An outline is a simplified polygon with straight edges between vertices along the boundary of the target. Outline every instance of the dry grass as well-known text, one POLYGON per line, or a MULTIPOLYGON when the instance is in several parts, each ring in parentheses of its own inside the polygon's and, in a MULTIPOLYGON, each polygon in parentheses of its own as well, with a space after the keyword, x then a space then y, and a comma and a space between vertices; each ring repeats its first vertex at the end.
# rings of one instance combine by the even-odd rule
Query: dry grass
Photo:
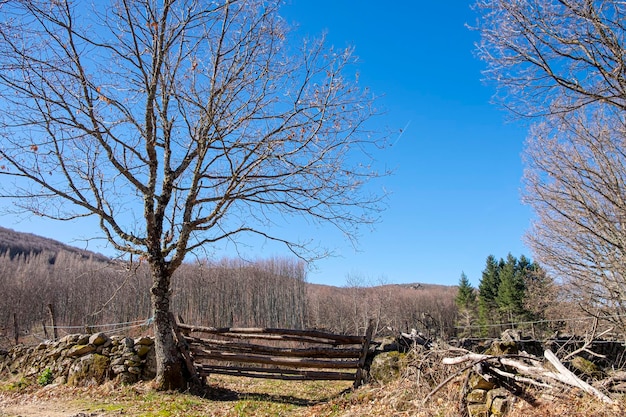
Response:
POLYGON ((546 400, 537 407, 533 407, 526 403, 521 401, 515 404, 508 417, 526 417, 530 416, 543 417, 559 417, 563 416, 572 417, 586 417, 590 416, 597 417, 621 417, 626 415, 626 398, 621 398, 615 405, 608 405, 586 395, 577 395, 573 394, 567 397, 554 400, 546 400))
MULTIPOLYGON (((464 379, 462 375, 454 378, 425 403, 423 399, 453 371, 440 365, 437 352, 419 356, 407 356, 408 366, 402 378, 383 385, 373 383, 354 391, 350 390, 350 384, 343 382, 291 382, 215 376, 210 378, 208 388, 202 393, 185 393, 155 392, 149 382, 126 386, 110 382, 101 386, 87 387, 50 386, 41 388, 33 381, 17 379, 0 383, 0 417, 40 416, 43 409, 50 417, 103 416, 146 417, 203 416, 239 417, 243 416, 332 417, 380 416, 451 417, 461 415, 459 402, 464 379)), ((515 401, 509 417, 597 416, 612 417, 622 416, 626 407, 626 396, 616 406, 607 406, 592 398, 574 393, 562 398, 541 400, 536 408, 521 400, 515 401)))

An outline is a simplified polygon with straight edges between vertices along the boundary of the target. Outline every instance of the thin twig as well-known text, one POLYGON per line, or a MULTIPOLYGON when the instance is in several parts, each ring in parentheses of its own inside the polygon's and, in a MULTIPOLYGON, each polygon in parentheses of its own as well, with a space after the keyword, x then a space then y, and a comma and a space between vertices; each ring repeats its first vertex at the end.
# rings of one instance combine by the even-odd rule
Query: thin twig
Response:
POLYGON ((460 370, 453 374, 447 378, 436 387, 424 398, 423 403, 424 404, 435 394, 444 387, 451 381, 469 369, 471 369, 475 364, 480 362, 484 360, 488 360, 489 358, 484 359, 466 366, 460 370))

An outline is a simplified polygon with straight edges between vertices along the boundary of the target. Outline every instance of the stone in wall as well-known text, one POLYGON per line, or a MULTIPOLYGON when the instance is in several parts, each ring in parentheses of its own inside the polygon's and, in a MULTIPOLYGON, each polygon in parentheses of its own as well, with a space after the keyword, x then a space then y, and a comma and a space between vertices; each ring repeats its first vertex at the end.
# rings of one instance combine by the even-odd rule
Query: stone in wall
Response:
MULTIPOLYGON (((476 372, 472 371, 469 376, 467 382, 468 391, 465 398, 467 405, 467 409, 469 417, 501 417, 506 415, 515 397, 505 389, 497 386, 494 382, 488 381, 476 372)), ((518 354, 518 349, 517 342, 513 341, 494 341, 485 353, 496 356, 511 354, 518 354)))
POLYGON ((0 352, 0 374, 20 374, 26 377, 37 378, 46 368, 51 370, 55 383, 67 383, 73 385, 82 385, 99 384, 110 379, 116 379, 125 383, 131 383, 141 380, 150 380, 156 376, 156 363, 153 338, 143 337, 135 339, 119 336, 108 336, 104 333, 68 335, 54 342, 44 342, 36 346, 18 345, 7 351, 0 352))

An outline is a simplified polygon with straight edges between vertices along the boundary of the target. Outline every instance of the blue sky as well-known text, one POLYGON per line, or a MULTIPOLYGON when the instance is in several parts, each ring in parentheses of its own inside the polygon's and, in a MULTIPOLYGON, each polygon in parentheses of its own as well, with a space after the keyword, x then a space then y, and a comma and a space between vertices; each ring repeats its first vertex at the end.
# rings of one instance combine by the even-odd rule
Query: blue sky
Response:
MULTIPOLYGON (((463 270, 473 284, 477 285, 487 257, 492 254, 499 258, 508 254, 532 256, 521 240, 530 224, 531 211, 520 202, 522 168, 521 153, 526 132, 522 124, 506 122, 506 113, 489 102, 494 90, 481 81, 484 65, 473 56, 473 45, 479 36, 465 27, 477 19, 468 2, 457 0, 441 2, 406 1, 385 3, 369 0, 287 0, 282 15, 289 22, 299 25, 295 36, 317 35, 326 30, 328 42, 342 48, 353 44, 360 59, 360 84, 383 96, 379 103, 386 113, 376 121, 381 129, 406 130, 393 146, 377 155, 378 163, 394 168, 394 174, 377 183, 391 193, 382 220, 372 231, 364 229, 356 251, 350 244, 331 231, 317 229, 301 233, 313 235, 335 250, 339 256, 318 261, 308 277, 310 282, 344 286, 348 275, 359 277, 365 282, 407 283, 416 282, 456 285, 463 270)), ((58 224, 30 218, 20 221, 6 215, 1 225, 17 230, 34 233, 79 246, 85 246, 75 240, 90 235, 89 227, 84 224, 58 224)), ((281 249, 264 247, 260 256, 282 255, 281 249)), ((89 249, 107 252, 90 244, 89 249)))
POLYGON ((395 145, 378 156, 395 169, 394 176, 385 179, 385 186, 391 193, 382 221, 372 232, 364 232, 357 254, 347 243, 338 248, 342 257, 318 261, 317 269, 309 275, 309 281, 342 285, 348 273, 371 281, 457 284, 463 270, 474 285, 478 284, 487 256, 492 254, 499 258, 508 254, 533 256, 523 243, 523 235, 530 225, 531 210, 520 202, 522 168, 521 155, 526 132, 522 124, 507 122, 507 114, 489 101, 495 90, 481 81, 484 64, 474 57, 473 50, 479 35, 465 27, 477 20, 467 1, 407 1, 384 3, 377 1, 321 0, 289 0, 282 14, 290 22, 299 24, 299 33, 314 35, 326 30, 329 42, 339 47, 353 44, 360 59, 360 83, 383 95, 381 102, 386 114, 378 122, 393 129, 408 127, 395 145))

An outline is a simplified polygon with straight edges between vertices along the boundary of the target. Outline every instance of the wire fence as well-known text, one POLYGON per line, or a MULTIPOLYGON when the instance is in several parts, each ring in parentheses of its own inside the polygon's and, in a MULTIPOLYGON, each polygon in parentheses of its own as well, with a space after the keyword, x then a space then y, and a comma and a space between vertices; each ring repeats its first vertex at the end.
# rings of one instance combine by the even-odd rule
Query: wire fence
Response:
POLYGON ((523 325, 543 324, 550 323, 577 322, 575 321, 592 321, 597 319, 608 320, 617 320, 621 318, 626 318, 626 314, 620 314, 622 315, 603 316, 601 317, 589 316, 573 318, 548 319, 529 321, 521 321, 509 322, 496 324, 492 324, 478 325, 480 324, 465 326, 455 326, 456 329, 469 328, 499 327, 519 327, 523 325))
MULTIPOLYGON (((589 316, 568 318, 533 320, 513 321, 501 323, 459 325, 453 326, 458 338, 480 341, 494 340, 496 336, 493 330, 498 329, 502 331, 509 329, 525 331, 532 330, 534 334, 535 327, 553 324, 578 323, 582 324, 600 319, 597 317, 589 316), (484 335, 486 329, 491 330, 489 335, 484 335)), ((154 316, 150 318, 123 322, 98 324, 72 325, 58 325, 54 326, 48 325, 38 331, 29 331, 28 335, 36 339, 41 341, 49 339, 48 332, 61 332, 65 335, 75 333, 85 332, 90 333, 105 332, 112 335, 118 334, 141 328, 146 329, 154 322, 154 316)), ((603 320, 610 321, 616 321, 620 319, 626 319, 626 314, 602 317, 599 318, 603 320)), ((617 335, 609 333, 608 336, 614 339, 624 339, 625 335, 617 335)), ((532 339, 545 339, 549 337, 538 338, 533 334, 532 339)))
POLYGON ((147 329, 153 322, 155 318, 151 317, 147 319, 113 323, 82 325, 57 325, 55 326, 47 325, 39 331, 29 331, 27 335, 39 341, 44 341, 49 339, 48 332, 63 332, 65 335, 74 333, 78 333, 83 331, 89 333, 105 332, 108 335, 116 335, 127 332, 133 329, 147 329))
POLYGON ((560 333, 570 333, 573 329, 577 335, 583 336, 592 329, 592 322, 597 321, 602 322, 605 329, 609 329, 605 334, 609 338, 621 340, 626 338, 626 335, 617 333, 610 331, 612 324, 626 319, 626 314, 616 314, 609 316, 590 316, 550 319, 514 321, 499 323, 484 323, 486 324, 475 323, 463 325, 456 325, 454 328, 459 338, 478 340, 493 340, 496 335, 494 330, 501 330, 498 333, 509 329, 523 331, 529 331, 533 334, 533 339, 541 339, 534 337, 536 333, 543 333, 543 339, 556 337, 560 333), (571 323, 577 323, 577 326, 572 326, 571 323), (547 337, 550 332, 552 332, 551 337, 547 337), (486 332, 489 336, 484 336, 486 332), (550 326, 555 324, 559 326, 550 326))

